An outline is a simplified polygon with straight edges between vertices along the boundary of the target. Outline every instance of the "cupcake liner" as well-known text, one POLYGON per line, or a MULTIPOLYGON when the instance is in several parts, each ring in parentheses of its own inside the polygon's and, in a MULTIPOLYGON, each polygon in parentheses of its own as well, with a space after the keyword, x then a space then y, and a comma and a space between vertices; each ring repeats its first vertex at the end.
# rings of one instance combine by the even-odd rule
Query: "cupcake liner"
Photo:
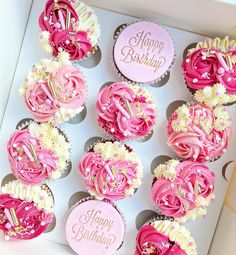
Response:
POLYGON ((170 71, 174 64, 177 57, 176 53, 176 49, 174 43, 174 41, 171 35, 168 30, 163 25, 159 24, 156 20, 148 19, 136 19, 136 20, 132 22, 128 22, 119 28, 114 35, 113 38, 112 50, 110 50, 111 54, 110 55, 110 62, 113 70, 122 81, 123 81, 137 85, 152 85, 162 80, 170 71), (171 39, 173 43, 174 51, 174 55, 171 63, 167 70, 166 70, 164 74, 163 74, 158 78, 150 82, 144 83, 146 82, 137 82, 130 80, 121 73, 116 65, 115 61, 114 60, 114 49, 117 39, 123 30, 127 27, 140 21, 146 21, 154 23, 158 25, 167 32, 171 39))

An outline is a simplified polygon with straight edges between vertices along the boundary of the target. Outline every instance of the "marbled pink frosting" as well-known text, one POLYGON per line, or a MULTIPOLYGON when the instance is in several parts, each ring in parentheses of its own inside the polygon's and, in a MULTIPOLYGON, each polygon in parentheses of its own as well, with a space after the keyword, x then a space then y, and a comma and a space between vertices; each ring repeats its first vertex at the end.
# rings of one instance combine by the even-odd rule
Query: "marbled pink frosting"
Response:
POLYGON ((210 171, 208 167, 204 164, 199 162, 187 161, 183 161, 178 164, 175 170, 177 175, 171 179, 167 179, 163 177, 158 178, 156 177, 154 178, 152 187, 151 194, 152 199, 157 206, 161 212, 167 216, 171 216, 177 218, 181 218, 185 216, 189 211, 193 210, 196 206, 196 195, 194 190, 196 181, 198 182, 198 192, 197 196, 202 196, 200 197, 206 198, 213 193, 214 189, 215 180, 214 173, 210 171))
POLYGON ((185 251, 181 249, 179 245, 175 243, 170 241, 168 236, 166 236, 156 230, 153 226, 149 225, 145 225, 139 229, 136 239, 136 246, 135 255, 187 255, 185 251), (152 253, 148 252, 149 247, 150 248, 154 248, 152 253))
POLYGON ((56 162, 57 158, 52 152, 47 149, 41 148, 40 144, 38 140, 31 136, 28 129, 24 129, 22 130, 18 130, 13 133, 10 138, 7 145, 8 153, 8 159, 13 173, 17 178, 21 180, 25 183, 30 185, 43 183, 49 176, 53 172, 56 170, 56 162), (30 143, 34 146, 36 154, 38 159, 38 163, 31 161, 25 152, 22 147, 25 146, 31 153, 30 143))
POLYGON ((105 161, 102 159, 100 154, 93 152, 89 152, 83 156, 78 167, 78 171, 82 174, 83 179, 88 190, 96 193, 100 197, 105 198, 111 200, 117 200, 122 199, 126 196, 125 191, 130 188, 132 183, 137 177, 137 165, 127 160, 107 160, 105 161), (105 166, 107 166, 114 169, 114 181, 110 176, 107 171, 105 166), (123 171, 121 170, 125 170, 125 174, 123 171))
POLYGON ((42 31, 49 31, 50 33, 54 31, 54 30, 61 29, 61 25, 60 20, 58 14, 58 9, 53 7, 57 4, 61 7, 60 10, 63 16, 64 20, 66 20, 67 12, 67 10, 69 10, 71 14, 71 19, 73 19, 78 22, 78 16, 74 8, 70 2, 71 1, 65 0, 57 0, 57 3, 55 3, 55 0, 48 0, 46 3, 45 8, 41 14, 39 18, 39 25, 42 31))
POLYGON ((49 80, 51 81, 56 93, 57 97, 58 98, 54 98, 51 93, 49 88, 48 81, 36 82, 28 87, 26 91, 25 100, 25 104, 27 108, 31 111, 35 118, 39 122, 43 122, 52 121, 59 108, 72 109, 76 109, 81 107, 85 103, 86 97, 86 86, 84 78, 81 72, 71 65, 67 65, 57 69, 54 69, 49 80), (49 92, 51 96, 48 96, 42 88, 43 85, 49 92))
POLYGON ((133 139, 141 137, 147 136, 156 124, 156 118, 155 109, 150 107, 147 103, 147 99, 145 96, 136 94, 128 84, 122 82, 118 82, 111 85, 101 90, 98 96, 96 104, 96 108, 98 113, 98 123, 108 134, 112 135, 115 139, 120 140, 129 139, 133 139), (134 115, 128 118, 124 114, 114 103, 115 99, 125 110, 128 114, 128 108, 125 102, 127 99, 134 115))
POLYGON ((190 114, 190 122, 187 126, 185 131, 176 132, 172 129, 171 125, 172 121, 177 118, 177 114, 175 111, 172 115, 167 126, 168 138, 167 144, 182 158, 190 159, 194 161, 198 161, 202 162, 212 160, 221 156, 225 152, 229 145, 232 135, 232 129, 226 127, 223 131, 218 131, 214 129, 214 124, 215 118, 213 114, 213 109, 201 104, 189 106, 190 114), (196 122, 199 120, 206 120, 210 123, 211 129, 209 135, 205 133, 202 127, 196 122))
POLYGON ((9 235, 11 240, 29 240, 35 238, 41 234, 46 230, 48 226, 53 220, 53 214, 44 212, 44 211, 37 208, 34 203, 20 200, 20 199, 13 198, 8 194, 0 194, 0 228, 4 233, 5 235, 9 235), (17 218, 19 222, 19 226, 15 226, 10 223, 4 211, 6 209, 10 210, 11 207, 15 210, 17 218), (14 236, 10 236, 9 231, 15 234, 14 236), (21 230, 17 230, 17 227, 21 227, 21 230))

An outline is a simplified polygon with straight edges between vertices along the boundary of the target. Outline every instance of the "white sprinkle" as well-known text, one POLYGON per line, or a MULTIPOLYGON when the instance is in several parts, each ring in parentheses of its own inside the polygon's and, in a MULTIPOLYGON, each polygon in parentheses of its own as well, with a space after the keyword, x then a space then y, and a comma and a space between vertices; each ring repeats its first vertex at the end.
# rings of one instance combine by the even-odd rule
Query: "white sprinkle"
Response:
POLYGON ((35 233, 35 230, 31 230, 30 233, 33 234, 35 233))
POLYGON ((43 220, 41 223, 41 226, 44 226, 45 224, 45 222, 43 220))
POLYGON ((189 57, 188 59, 187 57, 186 62, 189 63, 190 61, 189 57))
POLYGON ((180 144, 177 142, 176 141, 175 146, 178 146, 180 144))
POLYGON ((35 107, 30 108, 33 110, 31 111, 35 111, 36 110, 35 107))
POLYGON ((226 151, 226 149, 225 149, 222 150, 224 154, 226 151))
POLYGON ((224 144, 223 140, 220 144, 221 145, 223 146, 224 144))
POLYGON ((198 81, 197 77, 196 79, 195 77, 193 80, 193 83, 197 83, 198 81))
POLYGON ((66 77, 64 78, 69 78, 69 74, 66 73, 64 76, 66 77))
POLYGON ((166 200, 164 204, 167 206, 168 204, 168 202, 166 200))
POLYGON ((209 188, 212 189, 213 189, 213 185, 210 185, 209 188))
POLYGON ((19 155, 18 160, 21 161, 22 159, 21 155, 20 157, 19 155))
POLYGON ((202 171, 199 169, 197 169, 197 173, 200 173, 202 171))
POLYGON ((208 156, 206 156, 206 160, 209 160, 211 158, 208 156))
POLYGON ((112 128, 109 130, 113 133, 116 131, 114 130, 116 129, 112 128))
POLYGON ((67 44, 71 43, 70 42, 67 38, 66 43, 67 44))
POLYGON ((16 148, 17 146, 17 144, 13 144, 13 148, 16 148))
POLYGON ((202 60, 206 60, 206 56, 204 54, 202 57, 202 60))
POLYGON ((175 187, 174 183, 171 183, 170 187, 171 185, 171 188, 173 188, 175 187))
POLYGON ((45 21, 49 20, 48 19, 45 15, 43 19, 45 20, 43 21, 45 21))
POLYGON ((43 164, 43 168, 44 166, 46 169, 47 165, 48 164, 43 164))
POLYGON ((227 80, 229 82, 233 79, 230 77, 228 77, 227 80))
POLYGON ((7 241, 11 240, 10 239, 10 238, 7 234, 5 237, 6 242, 7 241))
POLYGON ((25 207, 25 210, 28 211, 29 209, 29 207, 25 207))
POLYGON ((194 154, 193 157, 195 160, 197 157, 197 155, 194 154))
POLYGON ((102 106, 102 110, 105 111, 106 109, 106 107, 104 106, 102 106))

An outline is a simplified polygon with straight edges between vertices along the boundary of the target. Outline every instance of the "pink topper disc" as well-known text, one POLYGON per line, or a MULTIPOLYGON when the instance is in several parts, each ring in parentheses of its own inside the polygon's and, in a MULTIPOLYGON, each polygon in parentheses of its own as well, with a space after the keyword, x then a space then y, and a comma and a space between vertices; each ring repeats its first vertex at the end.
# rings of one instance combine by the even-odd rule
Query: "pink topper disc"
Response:
POLYGON ((159 79, 171 67, 174 56, 174 44, 168 32, 163 28, 157 24, 149 21, 139 21, 126 27, 119 35, 114 46, 114 61, 116 66, 119 71, 126 79, 139 83, 152 83, 159 79))
POLYGON ((70 246, 77 254, 82 255, 92 254, 101 255, 109 255, 114 254, 119 247, 123 241, 125 230, 125 225, 122 216, 114 206, 109 202, 101 201, 95 200, 88 200, 81 203, 74 208, 73 208, 68 217, 66 224, 66 232, 67 240, 70 246))

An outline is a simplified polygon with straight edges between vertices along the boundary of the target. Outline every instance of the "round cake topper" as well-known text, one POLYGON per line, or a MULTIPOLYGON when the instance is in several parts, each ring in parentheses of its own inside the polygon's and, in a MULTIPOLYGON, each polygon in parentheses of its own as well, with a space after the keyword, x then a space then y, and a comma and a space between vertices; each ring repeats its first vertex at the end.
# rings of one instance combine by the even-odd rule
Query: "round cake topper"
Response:
POLYGON ((163 28, 157 24, 149 21, 139 21, 128 26, 123 30, 120 33, 114 45, 114 62, 119 72, 128 80, 139 83, 152 83, 159 79, 171 67, 174 56, 174 44, 168 32, 163 28))
POLYGON ((122 216, 112 203, 104 201, 99 201, 94 199, 92 200, 86 200, 73 208, 68 217, 66 224, 66 232, 67 240, 70 246, 77 254, 82 255, 87 255, 89 250, 91 254, 93 253, 97 255, 109 255, 114 254, 117 249, 119 248, 123 241, 125 229, 125 225, 122 216))

